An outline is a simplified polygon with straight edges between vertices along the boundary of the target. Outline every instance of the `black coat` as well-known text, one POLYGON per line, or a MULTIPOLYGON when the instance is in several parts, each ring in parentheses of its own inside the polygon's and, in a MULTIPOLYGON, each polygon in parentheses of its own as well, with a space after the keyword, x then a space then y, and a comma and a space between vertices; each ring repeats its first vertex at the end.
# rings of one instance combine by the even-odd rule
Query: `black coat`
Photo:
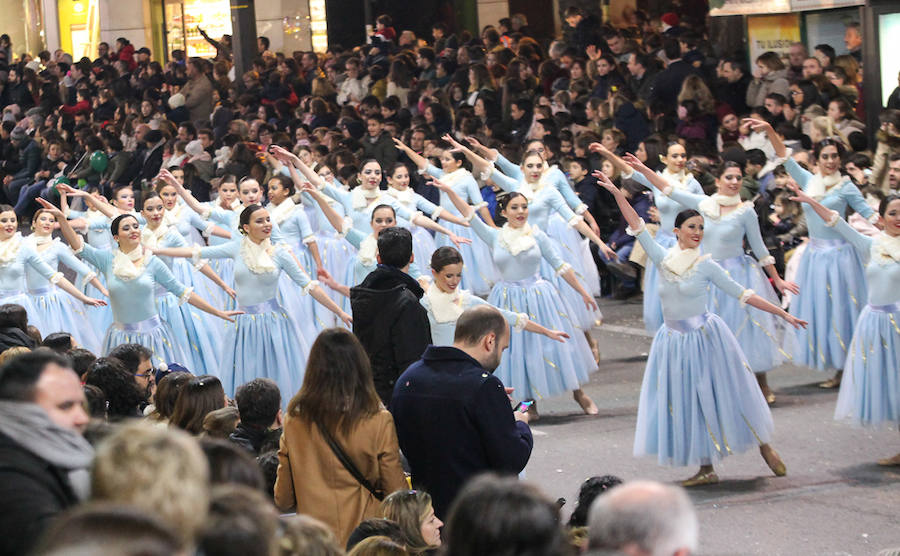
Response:
POLYGON ((676 106, 677 101, 677 97, 681 89, 683 82, 688 75, 698 73, 697 69, 688 63, 682 60, 676 60, 663 70, 656 75, 649 101, 652 103, 658 101, 665 104, 667 108, 676 106))
POLYGON ((0 498, 3 502, 0 506, 0 555, 14 555, 27 554, 55 516, 78 502, 69 482, 67 471, 53 466, 25 449, 6 435, 0 434, 0 498))
POLYGON ((435 514, 443 520, 453 500, 468 479, 481 472, 490 471, 512 475, 522 471, 530 458, 534 440, 527 424, 515 421, 502 382, 463 351, 451 346, 429 346, 422 357, 401 375, 394 390, 391 406, 401 450, 409 461, 414 485, 431 493, 435 514))
POLYGON ((12 347, 26 347, 33 349, 36 345, 35 341, 29 336, 22 329, 13 327, 7 328, 0 328, 0 353, 12 347))
POLYGON ((408 366, 420 358, 425 349, 431 342, 430 326, 426 309, 418 302, 424 293, 418 282, 403 271, 380 264, 362 283, 350 289, 350 297, 353 319, 353 331, 364 347, 370 359, 375 387, 385 406, 389 403, 396 379, 408 366))

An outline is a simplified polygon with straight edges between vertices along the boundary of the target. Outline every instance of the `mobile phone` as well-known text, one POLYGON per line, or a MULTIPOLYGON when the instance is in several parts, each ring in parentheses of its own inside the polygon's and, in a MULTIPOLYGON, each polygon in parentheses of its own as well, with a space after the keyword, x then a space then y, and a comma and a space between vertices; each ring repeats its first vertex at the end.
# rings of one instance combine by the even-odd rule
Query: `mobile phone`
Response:
POLYGON ((529 409, 535 402, 532 400, 526 400, 521 402, 516 406, 514 410, 519 412, 526 413, 529 409))

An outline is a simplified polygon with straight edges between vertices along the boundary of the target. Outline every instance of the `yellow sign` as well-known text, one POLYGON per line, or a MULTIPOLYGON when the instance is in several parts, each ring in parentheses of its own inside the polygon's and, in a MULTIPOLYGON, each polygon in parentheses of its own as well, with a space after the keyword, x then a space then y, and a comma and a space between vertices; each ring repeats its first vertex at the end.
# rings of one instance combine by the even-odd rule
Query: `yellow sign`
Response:
POLYGON ((752 16, 747 18, 747 33, 749 44, 750 64, 755 63, 756 58, 765 52, 772 51, 782 56, 787 55, 790 45, 801 40, 799 14, 780 14, 782 15, 752 16))

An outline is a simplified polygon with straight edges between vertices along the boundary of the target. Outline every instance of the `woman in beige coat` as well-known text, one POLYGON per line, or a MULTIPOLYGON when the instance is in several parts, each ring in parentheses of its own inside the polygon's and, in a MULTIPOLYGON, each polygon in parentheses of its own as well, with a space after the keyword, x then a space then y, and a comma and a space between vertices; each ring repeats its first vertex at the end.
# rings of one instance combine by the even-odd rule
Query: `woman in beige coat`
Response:
POLYGON ((399 448, 392 416, 381 404, 375 391, 368 357, 358 340, 347 329, 333 328, 322 332, 312 346, 302 387, 289 403, 280 445, 275 494, 276 505, 283 511, 292 511, 317 518, 331 527, 340 545, 344 545, 353 529, 363 520, 379 515, 380 501, 349 472, 334 453, 320 429, 324 428, 371 485, 387 494, 407 486, 400 463, 399 448))
POLYGON ((762 54, 756 60, 757 71, 754 72, 754 78, 748 86, 746 97, 747 105, 752 108, 764 106, 765 98, 772 93, 780 94, 790 100, 790 84, 787 78, 787 70, 783 62, 776 53, 770 51, 762 54))

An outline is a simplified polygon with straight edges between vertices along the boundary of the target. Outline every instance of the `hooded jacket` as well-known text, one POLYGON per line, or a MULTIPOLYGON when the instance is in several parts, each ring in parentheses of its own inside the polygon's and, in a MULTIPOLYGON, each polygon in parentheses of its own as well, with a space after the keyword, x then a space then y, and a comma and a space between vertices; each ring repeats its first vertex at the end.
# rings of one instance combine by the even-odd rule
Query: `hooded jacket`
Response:
POLYGON ((350 289, 350 298, 353 316, 353 331, 362 344, 370 359, 376 390, 385 405, 389 403, 396 380, 407 367, 419 359, 432 340, 427 312, 419 302, 424 292, 418 283, 406 273, 398 269, 384 265, 380 265, 357 286, 350 289))

